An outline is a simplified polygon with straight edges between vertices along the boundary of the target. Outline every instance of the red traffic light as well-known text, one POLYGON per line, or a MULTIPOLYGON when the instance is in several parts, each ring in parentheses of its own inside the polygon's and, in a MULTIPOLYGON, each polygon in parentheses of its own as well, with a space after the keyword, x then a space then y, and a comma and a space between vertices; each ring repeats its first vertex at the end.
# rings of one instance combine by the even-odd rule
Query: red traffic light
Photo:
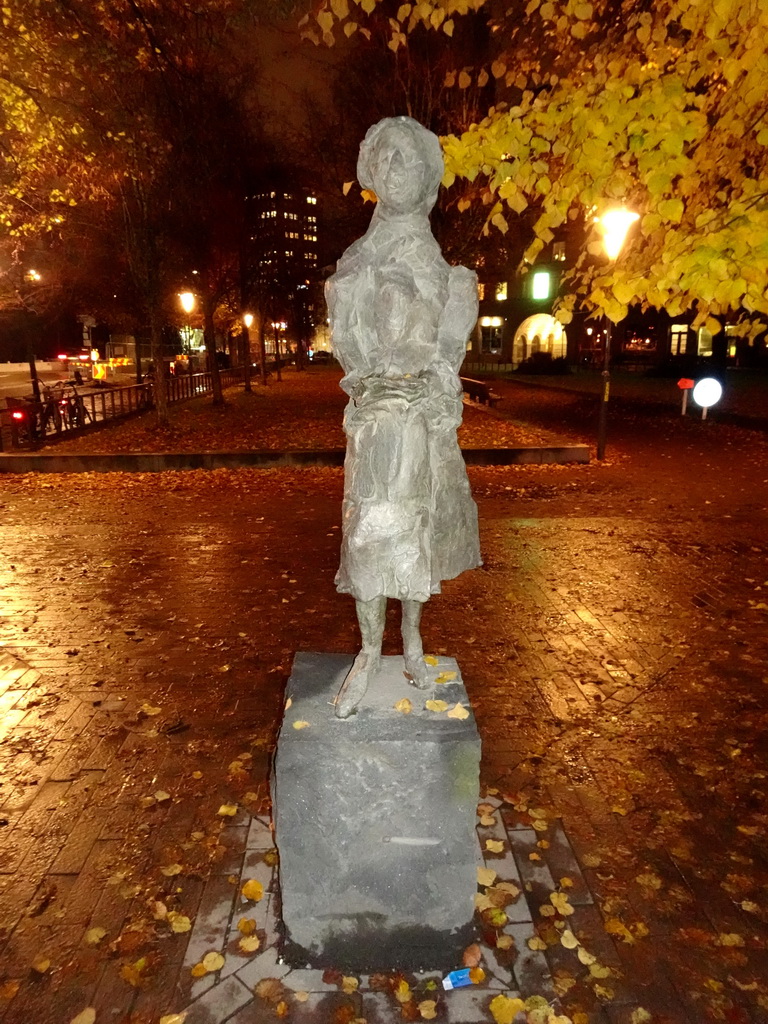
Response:
POLYGON ((23 420, 25 415, 23 411, 16 410, 12 412, 12 418, 15 420, 23 420))

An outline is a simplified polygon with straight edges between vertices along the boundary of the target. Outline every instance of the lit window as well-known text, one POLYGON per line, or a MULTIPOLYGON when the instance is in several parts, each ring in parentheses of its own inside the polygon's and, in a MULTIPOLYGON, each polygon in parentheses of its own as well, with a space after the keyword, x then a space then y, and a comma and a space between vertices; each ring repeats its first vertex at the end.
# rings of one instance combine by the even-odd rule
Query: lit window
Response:
POLYGON ((670 328, 670 355, 680 355, 685 353, 689 330, 688 324, 672 324, 670 328))
POLYGON ((481 350, 483 353, 494 354, 500 353, 502 346, 503 318, 499 317, 484 317, 480 319, 481 335, 481 350))
POLYGON ((307 219, 310 224, 316 224, 317 220, 317 217, 313 215, 308 215, 307 219))
POLYGON ((289 199, 291 198, 290 194, 286 193, 284 193, 282 198, 289 199))
POLYGON ((565 241, 554 242, 552 252, 553 260, 562 262, 566 260, 565 241))
POLYGON ((317 236, 313 234, 304 234, 303 239, 306 241, 315 241, 317 240, 317 236))
POLYGON ((484 300, 485 296, 485 284, 478 281, 477 287, 478 297, 479 300, 484 300))
POLYGON ((547 300, 550 296, 550 274, 545 271, 539 271, 533 274, 531 295, 534 300, 547 300))
POLYGON ((307 203, 313 205, 317 203, 316 197, 311 196, 307 196, 307 203))
POLYGON ((275 198, 276 194, 273 190, 271 193, 270 191, 270 198, 275 198))
POLYGON ((506 301, 508 294, 507 285, 507 281, 496 283, 495 292, 495 297, 496 301, 506 301))
POLYGON ((289 257, 293 256, 293 251, 291 250, 286 250, 285 253, 285 255, 289 257))

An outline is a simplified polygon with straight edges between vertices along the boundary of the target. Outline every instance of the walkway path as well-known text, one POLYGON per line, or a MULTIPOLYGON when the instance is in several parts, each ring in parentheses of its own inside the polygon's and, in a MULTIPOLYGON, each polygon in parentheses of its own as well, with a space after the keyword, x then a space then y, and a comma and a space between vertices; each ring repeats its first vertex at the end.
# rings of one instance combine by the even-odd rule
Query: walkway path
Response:
POLYGON ((497 922, 486 910, 482 948, 487 979, 468 991, 444 994, 425 978, 288 977, 274 959, 274 901, 266 776, 294 650, 353 651, 356 633, 351 601, 335 593, 341 473, 332 469, 4 479, 0 516, 3 587, 0 772, 0 1020, 5 1024, 65 1024, 91 1005, 98 1024, 156 1024, 164 1014, 189 1010, 185 1024, 290 1020, 390 1022, 422 1018, 418 1006, 437 998, 436 1019, 458 1024, 491 1019, 490 1002, 501 993, 558 997, 562 1012, 578 1024, 761 1022, 768 1008, 768 859, 766 855, 768 457, 764 439, 715 425, 652 430, 650 420, 637 435, 617 423, 609 466, 471 470, 480 507, 484 568, 448 584, 424 614, 428 646, 459 659, 483 737, 483 783, 494 823, 486 828, 504 845, 488 864, 520 889, 497 922), (244 954, 232 930, 242 916, 255 920, 260 949, 244 954), (195 981, 191 968, 210 952, 222 952, 225 966, 195 981), (267 892, 257 903, 238 895, 251 877, 267 892))

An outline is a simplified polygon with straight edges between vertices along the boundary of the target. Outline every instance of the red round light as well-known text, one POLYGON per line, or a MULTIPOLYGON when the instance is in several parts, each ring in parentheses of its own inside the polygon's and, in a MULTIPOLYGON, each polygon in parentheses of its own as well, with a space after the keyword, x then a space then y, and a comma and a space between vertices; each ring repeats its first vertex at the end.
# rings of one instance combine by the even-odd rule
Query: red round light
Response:
POLYGON ((16 420, 22 420, 24 417, 24 413, 21 411, 13 411, 12 414, 12 418, 16 420))

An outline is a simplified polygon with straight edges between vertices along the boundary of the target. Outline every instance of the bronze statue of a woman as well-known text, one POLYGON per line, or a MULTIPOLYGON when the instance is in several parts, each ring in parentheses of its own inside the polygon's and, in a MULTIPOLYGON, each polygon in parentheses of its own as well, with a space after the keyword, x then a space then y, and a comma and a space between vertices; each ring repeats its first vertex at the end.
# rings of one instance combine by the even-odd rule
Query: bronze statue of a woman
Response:
POLYGON ((477 512, 456 436, 463 409, 458 373, 478 311, 476 275, 466 268, 447 265, 428 223, 443 173, 443 160, 438 138, 410 117, 384 119, 369 130, 360 148, 357 177, 361 185, 374 191, 378 199, 367 233, 346 250, 326 287, 334 352, 346 373, 340 385, 350 396, 344 420, 347 443, 341 560, 336 579, 338 591, 354 596, 363 644, 337 696, 336 716, 347 719, 362 699, 379 666, 388 597, 402 601, 402 632, 405 668, 415 687, 429 687, 420 631, 421 607, 444 581, 480 564, 477 512))

